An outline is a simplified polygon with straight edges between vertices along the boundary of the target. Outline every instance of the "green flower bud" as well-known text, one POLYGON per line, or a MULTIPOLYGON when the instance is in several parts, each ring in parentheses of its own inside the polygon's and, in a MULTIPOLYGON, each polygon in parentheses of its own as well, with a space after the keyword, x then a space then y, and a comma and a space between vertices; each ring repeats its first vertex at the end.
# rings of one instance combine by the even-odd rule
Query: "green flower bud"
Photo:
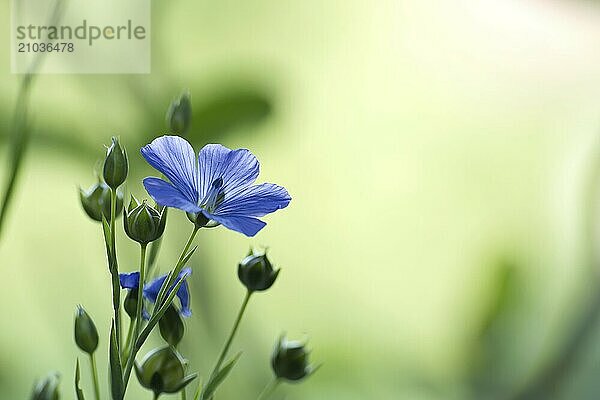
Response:
POLYGON ((168 109, 166 116, 167 125, 172 133, 180 135, 184 135, 188 131, 191 120, 192 111, 189 91, 186 91, 179 97, 173 100, 168 109))
POLYGON ((184 323, 178 310, 171 304, 159 321, 159 328, 162 338, 169 344, 176 347, 182 339, 184 335, 185 329, 184 323))
POLYGON ((58 373, 51 373, 45 378, 38 381, 35 385, 30 398, 32 400, 60 400, 59 388, 60 377, 58 373))
MULTIPOLYGON (((84 210, 90 218, 101 223, 103 214, 106 220, 110 220, 111 208, 111 189, 104 182, 98 182, 86 191, 80 188, 80 200, 84 210)), ((116 218, 120 215, 123 209, 123 194, 121 191, 117 191, 116 204, 116 218)))
POLYGON ((108 149, 103 168, 103 176, 104 180, 109 187, 115 189, 124 183, 128 174, 128 162, 126 150, 121 148, 118 138, 114 137, 112 139, 112 143, 108 149))
POLYGON ((274 349, 271 360, 271 364, 274 372, 277 378, 293 381, 300 381, 314 372, 315 368, 308 364, 308 358, 309 352, 305 349, 305 344, 297 341, 288 341, 283 334, 279 339, 274 349))
POLYGON ((165 393, 176 393, 181 390, 194 379, 196 378, 197 374, 186 375, 187 361, 170 345, 150 351, 142 360, 141 365, 135 364, 136 374, 141 385, 146 388, 153 391, 156 396, 165 393))
POLYGON ((131 319, 136 319, 137 315, 138 289, 131 289, 127 291, 127 293, 123 305, 126 312, 131 319))
POLYGON ((280 270, 274 270, 271 263, 267 257, 266 253, 260 254, 255 254, 252 250, 250 254, 241 261, 238 266, 238 277, 250 292, 259 291, 263 291, 269 289, 274 283, 278 275, 280 270))
POLYGON ((74 335, 76 344, 81 350, 90 355, 94 353, 98 346, 98 333, 95 324, 89 315, 80 304, 76 309, 75 318, 74 335))
POLYGON ((124 217, 124 228, 127 235, 133 240, 141 244, 147 244, 161 237, 164 231, 166 223, 166 208, 161 208, 160 211, 149 205, 144 200, 141 204, 132 196, 129 207, 125 210, 124 217))

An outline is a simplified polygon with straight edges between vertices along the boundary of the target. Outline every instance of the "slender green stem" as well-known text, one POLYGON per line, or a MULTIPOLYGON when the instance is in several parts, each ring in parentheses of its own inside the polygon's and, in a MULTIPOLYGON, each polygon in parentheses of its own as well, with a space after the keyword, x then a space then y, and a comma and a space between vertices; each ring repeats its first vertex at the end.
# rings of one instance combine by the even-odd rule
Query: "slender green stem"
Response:
MULTIPOLYGON (((147 244, 140 244, 140 264, 138 292, 136 314, 135 319, 131 321, 130 330, 131 332, 131 326, 135 326, 133 335, 131 337, 131 345, 127 344, 126 366, 125 379, 129 380, 129 374, 136 355, 136 351, 134 347, 140 335, 140 331, 142 322, 143 298, 143 293, 145 281, 145 274, 146 254, 147 244)), ((124 381, 126 386, 127 382, 128 381, 124 381)))
MULTIPOLYGON (((167 292, 166 288, 181 283, 175 280, 183 266, 183 262, 196 235, 199 229, 195 226, 180 255, 175 267, 169 274, 165 282, 162 286, 156 301, 152 316, 148 324, 141 334, 137 333, 132 341, 130 353, 126 363, 123 377, 124 393, 127 388, 133 366, 137 353, 144 343, 148 336, 151 330, 158 324, 159 310, 163 309, 163 314, 166 309, 161 306, 165 299, 170 302, 176 293, 176 289, 171 292, 167 292), (168 285, 166 284, 172 279, 174 282, 168 285), (163 299, 161 302, 161 292, 162 294, 164 289, 163 299)), ((142 282, 142 278, 140 275, 140 282, 142 282)), ((141 287, 137 290, 143 291, 141 287)), ((138 308, 140 303, 138 300, 138 308)))
MULTIPOLYGON (((228 353, 230 347, 237 332, 242 318, 244 314, 248 304, 251 296, 253 292, 248 290, 246 294, 236 318, 234 324, 226 342, 212 371, 209 377, 208 383, 214 378, 219 371, 228 353)), ((201 394, 200 399, 205 400, 205 393, 203 389, 201 394)))
POLYGON ((167 288, 170 288, 176 281, 178 275, 183 267, 183 261, 190 248, 197 233, 199 228, 195 226, 189 238, 180 255, 176 265, 167 277, 167 278, 161 287, 155 303, 154 313, 161 306, 168 292, 167 288))
POLYGON ((136 339, 136 341, 139 336, 142 322, 143 298, 143 293, 145 281, 145 264, 147 244, 140 244, 140 270, 138 292, 137 304, 135 325, 135 329, 134 336, 136 339))
POLYGON ((120 290, 120 286, 118 272, 118 264, 116 248, 115 229, 116 208, 117 194, 117 189, 111 189, 111 204, 110 227, 110 237, 112 253, 110 262, 111 264, 110 270, 112 277, 113 303, 115 326, 118 347, 120 352, 121 346, 121 335, 120 290))
POLYGON ((135 327, 136 323, 135 322, 135 318, 134 318, 130 320, 128 331, 125 343, 125 347, 122 355, 122 359, 126 361, 129 356, 130 352, 133 341, 133 331, 135 327))
POLYGON ((186 390, 184 387, 181 392, 181 400, 187 400, 186 390))
MULTIPOLYGON (((150 244, 148 259, 147 264, 147 274, 149 279, 153 279, 154 267, 156 266, 156 262, 160 249, 162 242, 163 237, 162 236, 150 244)), ((167 208, 162 212, 166 212, 167 208)))
POLYGON ((257 400, 265 400, 273 393, 280 383, 280 379, 277 378, 273 378, 265 387, 259 396, 257 400))
POLYGON ((243 302, 241 306, 235 321, 233 327, 225 344, 222 350, 218 360, 213 369, 210 376, 213 377, 217 374, 222 364, 226 357, 230 347, 239 327, 241 320, 246 309, 252 293, 251 291, 247 291, 243 302))
POLYGON ((96 400, 100 400, 100 393, 98 379, 98 375, 95 357, 94 353, 90 354, 90 359, 92 375, 95 397, 96 400))
POLYGON ((153 400, 158 400, 159 396, 159 395, 158 393, 154 393, 153 396, 153 400))
MULTIPOLYGON (((154 278, 156 262, 160 251, 163 238, 163 235, 153 242, 149 244, 149 252, 147 260, 147 275, 148 279, 154 278)), ((155 207, 157 210, 161 210, 165 217, 166 217, 169 209, 166 207, 162 207, 157 203, 155 203, 155 207)))

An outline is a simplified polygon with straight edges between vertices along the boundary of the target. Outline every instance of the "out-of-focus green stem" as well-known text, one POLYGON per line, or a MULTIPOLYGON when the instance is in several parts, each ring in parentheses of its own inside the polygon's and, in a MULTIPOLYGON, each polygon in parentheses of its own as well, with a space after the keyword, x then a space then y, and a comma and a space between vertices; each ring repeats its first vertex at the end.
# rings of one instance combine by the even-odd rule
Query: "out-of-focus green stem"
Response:
POLYGON ((597 234, 598 212, 598 199, 600 179, 600 140, 597 140, 591 161, 587 179, 583 187, 583 218, 586 261, 590 268, 583 282, 584 288, 581 292, 585 293, 583 298, 579 299, 581 308, 580 312, 575 321, 569 326, 573 327, 551 361, 546 364, 535 378, 510 398, 512 400, 533 400, 557 397, 564 380, 572 371, 581 352, 590 342, 600 319, 600 254, 598 250, 599 239, 597 234))
POLYGON ((257 400, 266 400, 274 391, 278 386, 280 384, 280 380, 277 378, 273 378, 265 387, 259 396, 257 400))
MULTIPOLYGON (((0 238, 13 197, 19 174, 23 161, 31 136, 31 129, 28 125, 28 107, 32 84, 45 56, 46 52, 40 52, 33 60, 22 80, 18 93, 9 143, 9 164, 8 171, 2 194, 2 202, 0 206, 0 238)), ((48 26, 55 26, 61 18, 65 7, 65 0, 57 0, 51 16, 49 17, 48 26)))
POLYGON ((0 236, 2 231, 14 192, 23 158, 30 138, 31 131, 27 124, 28 105, 31 85, 33 80, 33 75, 29 74, 24 76, 20 87, 12 124, 12 134, 9 143, 9 166, 8 173, 4 187, 3 192, 2 204, 0 210, 0 236))

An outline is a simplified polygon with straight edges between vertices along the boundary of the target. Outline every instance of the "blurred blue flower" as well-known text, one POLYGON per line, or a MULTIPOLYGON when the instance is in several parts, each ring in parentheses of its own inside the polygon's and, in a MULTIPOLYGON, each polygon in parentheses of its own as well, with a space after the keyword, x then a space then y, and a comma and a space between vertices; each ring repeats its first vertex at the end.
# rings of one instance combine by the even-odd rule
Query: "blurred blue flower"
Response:
MULTIPOLYGON (((144 285, 143 294, 145 298, 154 303, 157 299, 160 289, 165 281, 167 276, 167 273, 151 281, 144 285)), ((191 316, 191 311, 189 308, 189 302, 190 298, 187 280, 179 288, 176 295, 179 299, 181 304, 180 314, 185 317, 191 316)), ((135 290, 139 288, 139 272, 133 272, 131 273, 123 273, 119 274, 120 284, 122 288, 126 289, 135 290)), ((179 274, 176 282, 183 278, 187 278, 191 273, 191 268, 184 268, 179 274)), ((169 294, 176 284, 175 282, 169 289, 169 294)), ((147 313, 145 313, 145 318, 147 318, 147 313)))
POLYGON ((259 174, 259 163, 255 156, 247 149, 231 150, 219 144, 209 144, 202 148, 197 159, 192 146, 183 138, 176 136, 163 136, 156 139, 141 149, 142 154, 149 164, 166 176, 170 182, 154 177, 144 178, 144 186, 152 198, 160 205, 177 208, 192 214, 202 213, 208 220, 213 220, 232 230, 251 236, 256 235, 266 224, 258 218, 287 206, 292 199, 284 187, 269 183, 253 185, 259 174))

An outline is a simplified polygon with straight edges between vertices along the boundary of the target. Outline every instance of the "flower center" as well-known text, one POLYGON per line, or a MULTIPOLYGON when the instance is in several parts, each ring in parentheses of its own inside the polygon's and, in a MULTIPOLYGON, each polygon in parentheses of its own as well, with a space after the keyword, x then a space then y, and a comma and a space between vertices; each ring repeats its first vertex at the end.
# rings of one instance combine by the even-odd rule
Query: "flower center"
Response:
POLYGON ((213 213, 218 206, 224 200, 225 194, 222 188, 223 186, 223 179, 219 177, 212 182, 211 187, 204 198, 201 202, 200 207, 209 212, 209 213, 213 213))

